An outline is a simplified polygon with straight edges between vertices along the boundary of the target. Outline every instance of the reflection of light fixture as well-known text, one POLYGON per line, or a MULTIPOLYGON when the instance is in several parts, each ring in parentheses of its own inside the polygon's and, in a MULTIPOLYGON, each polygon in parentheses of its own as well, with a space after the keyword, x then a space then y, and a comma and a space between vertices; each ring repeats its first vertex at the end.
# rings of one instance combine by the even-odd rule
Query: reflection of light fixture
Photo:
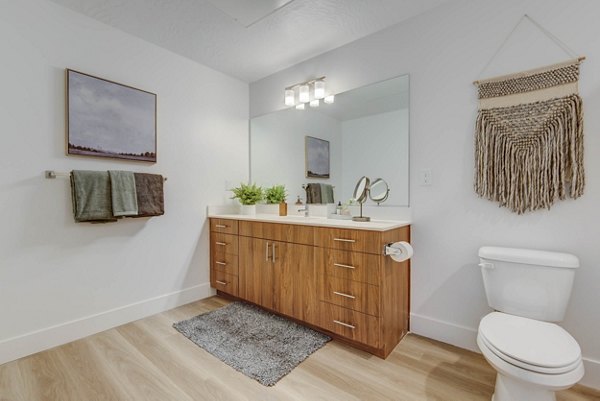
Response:
POLYGON ((299 88, 299 101, 302 103, 308 102, 310 98, 309 91, 309 87, 306 83, 305 85, 301 85, 299 88))
POLYGON ((296 109, 304 110, 304 103, 309 103, 311 107, 318 107, 320 103, 319 99, 323 99, 325 103, 330 104, 334 102, 334 95, 330 95, 326 96, 325 76, 299 83, 285 88, 284 99, 285 106, 292 106, 297 105, 296 109), (296 91, 298 95, 296 99, 296 91))
POLYGON ((295 102, 295 93, 293 89, 286 89, 285 92, 285 96, 284 101, 286 106, 293 106, 295 102))
POLYGON ((325 82, 323 81, 315 81, 314 86, 314 95, 315 99, 321 99, 326 96, 325 95, 325 82))

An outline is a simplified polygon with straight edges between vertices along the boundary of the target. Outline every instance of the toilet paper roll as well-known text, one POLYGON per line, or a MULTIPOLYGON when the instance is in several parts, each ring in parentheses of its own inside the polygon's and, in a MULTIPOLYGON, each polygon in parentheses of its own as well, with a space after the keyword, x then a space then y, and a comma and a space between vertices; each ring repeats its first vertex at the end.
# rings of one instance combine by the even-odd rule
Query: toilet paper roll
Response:
POLYGON ((394 261, 401 262, 405 261, 411 258, 414 252, 413 248, 409 243, 402 241, 389 244, 386 248, 386 255, 389 255, 394 261))

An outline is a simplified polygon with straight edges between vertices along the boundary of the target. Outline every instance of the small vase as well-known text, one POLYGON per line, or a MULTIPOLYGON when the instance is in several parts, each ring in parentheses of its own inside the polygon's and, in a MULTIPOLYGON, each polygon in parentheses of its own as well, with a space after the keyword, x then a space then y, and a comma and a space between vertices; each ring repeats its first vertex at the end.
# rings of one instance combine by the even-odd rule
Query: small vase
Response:
POLYGON ((252 216, 256 215, 256 205, 241 205, 241 214, 244 215, 252 216))
POLYGON ((279 203, 279 216, 287 216, 287 204, 288 203, 283 202, 279 203))

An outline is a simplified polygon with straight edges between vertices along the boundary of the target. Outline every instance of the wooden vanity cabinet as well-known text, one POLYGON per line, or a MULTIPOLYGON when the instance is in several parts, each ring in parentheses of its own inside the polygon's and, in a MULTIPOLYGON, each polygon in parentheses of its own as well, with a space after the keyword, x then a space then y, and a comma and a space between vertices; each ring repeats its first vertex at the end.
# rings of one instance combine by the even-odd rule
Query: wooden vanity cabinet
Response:
POLYGON ((398 241, 410 241, 410 226, 384 231, 371 231, 355 229, 345 229, 239 220, 211 219, 211 285, 218 290, 311 325, 381 357, 387 357, 409 329, 409 288, 410 276, 409 261, 398 263, 383 255, 384 244, 398 241))

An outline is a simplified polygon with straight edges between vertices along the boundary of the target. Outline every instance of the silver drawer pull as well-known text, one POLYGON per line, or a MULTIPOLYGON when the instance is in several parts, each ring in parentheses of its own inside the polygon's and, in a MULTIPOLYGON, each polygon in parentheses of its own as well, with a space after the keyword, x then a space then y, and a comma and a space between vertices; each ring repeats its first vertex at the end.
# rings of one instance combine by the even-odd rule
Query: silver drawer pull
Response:
POLYGON ((334 263, 334 266, 350 269, 355 269, 355 267, 350 265, 341 264, 337 263, 334 263))
POLYGON ((356 327, 350 324, 342 322, 337 320, 333 320, 333 322, 337 324, 351 329, 354 330, 356 327))
POLYGON ((229 227, 227 225, 217 224, 214 226, 217 228, 225 228, 229 227))
POLYGON ((227 285, 227 282, 219 281, 217 279, 216 283, 222 285, 227 285))
POLYGON ((225 266, 228 264, 226 262, 216 261, 214 262, 218 265, 225 266))
POLYGON ((355 299, 356 297, 352 295, 339 292, 336 291, 332 292, 336 295, 352 299, 355 299))
POLYGON ((227 246, 228 244, 224 242, 215 242, 216 245, 223 246, 227 246))
POLYGON ((357 240, 350 239, 334 238, 334 241, 342 242, 355 243, 356 241, 357 240))

